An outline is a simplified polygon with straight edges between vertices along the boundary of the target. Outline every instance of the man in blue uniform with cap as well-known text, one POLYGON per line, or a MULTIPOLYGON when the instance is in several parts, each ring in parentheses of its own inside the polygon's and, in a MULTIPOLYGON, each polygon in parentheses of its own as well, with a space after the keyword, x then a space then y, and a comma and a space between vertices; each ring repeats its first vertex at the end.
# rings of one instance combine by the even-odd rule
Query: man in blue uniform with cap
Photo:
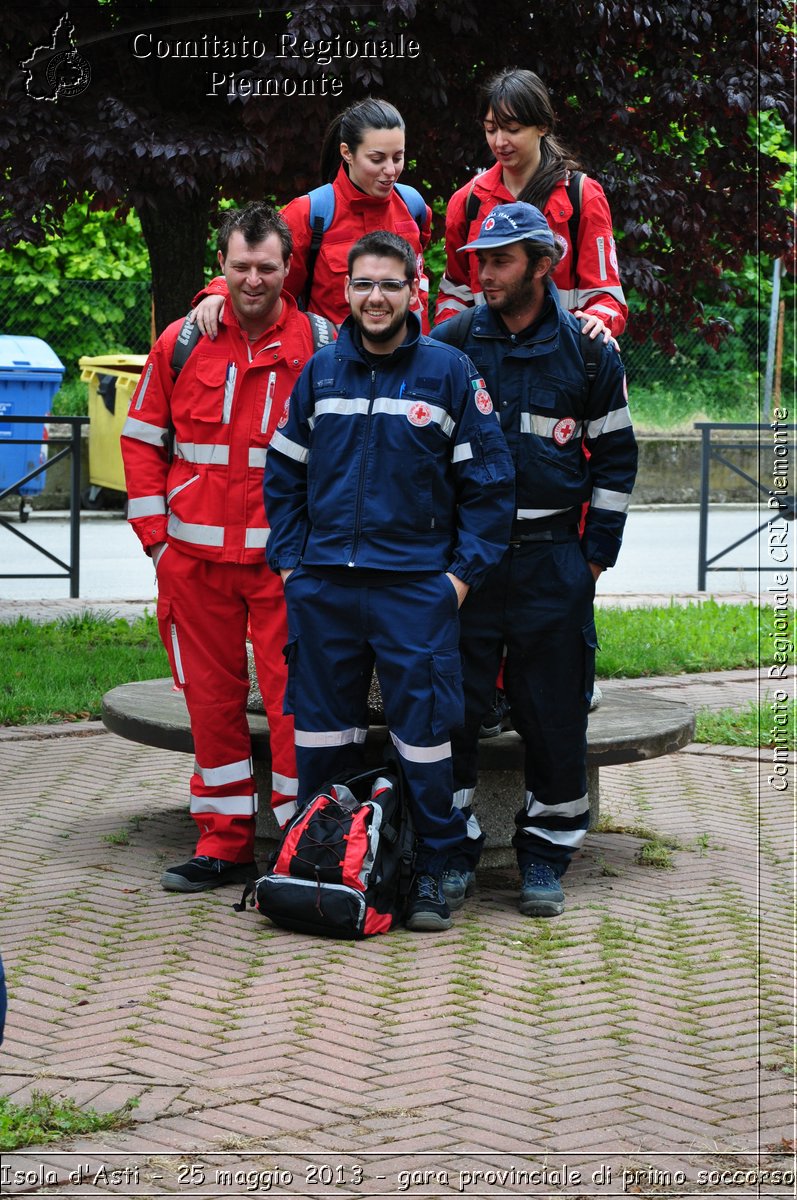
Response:
POLYGON ((596 637, 593 613, 595 582, 617 558, 638 462, 622 363, 612 344, 596 344, 594 356, 582 353, 579 319, 562 309, 550 275, 563 253, 540 210, 519 201, 494 207, 482 223, 478 237, 461 250, 476 252, 485 303, 436 327, 432 336, 464 350, 473 361, 495 404, 516 470, 516 502, 510 547, 478 592, 467 597, 460 614, 466 712, 464 726, 453 735, 454 805, 466 818, 468 833, 450 858, 441 884, 452 909, 460 907, 472 889, 483 836, 471 808, 478 772, 478 734, 481 718, 493 703, 498 667, 505 652, 504 683, 514 726, 525 742, 525 791, 513 841, 521 872, 520 912, 534 917, 555 916, 565 909, 561 879, 587 831, 590 816, 586 772, 587 721, 594 680, 596 637), (590 502, 582 538, 579 534, 579 520, 584 502, 590 502))

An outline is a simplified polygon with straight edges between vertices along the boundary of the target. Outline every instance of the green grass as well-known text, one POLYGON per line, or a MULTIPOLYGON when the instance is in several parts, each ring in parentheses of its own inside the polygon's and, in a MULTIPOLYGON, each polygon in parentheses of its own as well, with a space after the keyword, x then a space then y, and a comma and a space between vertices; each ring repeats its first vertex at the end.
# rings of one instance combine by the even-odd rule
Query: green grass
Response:
MULTIPOLYGON (((0 725, 92 719, 99 716, 103 692, 124 682, 169 676, 168 659, 159 639, 156 619, 150 615, 131 624, 98 612, 89 612, 42 625, 23 618, 11 624, 0 624, 0 725)), ((601 649, 596 663, 599 678, 640 677, 756 666, 759 614, 755 605, 724 605, 709 601, 699 605, 633 609, 600 608, 595 615, 601 649)))
POLYGON ((73 1100, 57 1098, 35 1090, 28 1105, 16 1105, 7 1098, 0 1098, 0 1150, 7 1152, 33 1144, 45 1143, 102 1130, 122 1128, 130 1123, 129 1114, 136 1102, 131 1103, 109 1113, 102 1114, 92 1109, 80 1109, 73 1100))
POLYGON ((0 624, 0 661, 3 665, 0 687, 0 724, 24 724, 95 718, 99 716, 102 694, 122 682, 167 676, 169 672, 167 656, 158 636, 156 618, 148 616, 132 624, 100 613, 84 613, 47 624, 37 624, 23 617, 10 624, 0 624))
POLYGON ((671 605, 664 607, 638 609, 598 608, 595 617, 600 650, 596 660, 596 671, 599 679, 632 678, 665 674, 694 673, 756 666, 758 661, 759 610, 754 604, 726 605, 711 600, 698 605, 671 605))
MULTIPOLYGON (((750 702, 745 708, 737 709, 730 708, 712 711, 703 709, 697 713, 695 741, 721 745, 773 748, 776 740, 773 731, 773 719, 774 711, 771 703, 750 702)), ((777 746, 794 751, 797 725, 797 703, 793 700, 778 707, 778 713, 785 721, 777 726, 777 746)))
POLYGON ((638 434, 662 432, 672 434, 694 433, 694 422, 701 421, 756 423, 759 419, 756 376, 753 372, 726 371, 719 375, 693 375, 684 382, 683 377, 674 382, 655 380, 649 384, 629 378, 629 403, 635 429, 638 434))

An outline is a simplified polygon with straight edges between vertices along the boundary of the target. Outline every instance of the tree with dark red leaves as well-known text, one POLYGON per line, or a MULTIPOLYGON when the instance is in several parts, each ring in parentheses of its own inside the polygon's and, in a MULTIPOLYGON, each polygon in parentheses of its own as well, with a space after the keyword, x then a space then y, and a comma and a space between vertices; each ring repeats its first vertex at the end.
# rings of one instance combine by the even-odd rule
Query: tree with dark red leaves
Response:
POLYGON ((771 108, 793 130, 791 93, 794 41, 785 4, 694 0, 652 3, 515 0, 451 0, 445 5, 414 0, 342 5, 322 0, 302 0, 287 11, 206 0, 197 13, 174 0, 65 3, 61 0, 24 9, 6 14, 0 65, 6 84, 0 115, 0 209, 4 218, 0 246, 46 237, 72 200, 89 192, 95 208, 136 208, 151 255, 157 328, 180 315, 202 279, 209 220, 220 194, 242 199, 274 195, 280 204, 319 182, 317 160, 323 129, 334 112, 367 94, 386 96, 399 106, 407 122, 409 158, 418 160, 406 177, 445 198, 477 168, 492 165, 475 113, 478 83, 506 65, 536 70, 551 91, 562 139, 605 187, 614 216, 623 281, 645 300, 634 312, 630 333, 642 338, 656 321, 665 349, 678 325, 696 323, 713 342, 722 330, 703 318, 701 301, 727 300, 731 287, 724 277, 753 252, 778 257, 790 251, 794 231, 775 185, 787 167, 757 147, 755 114, 771 108), (53 47, 54 31, 67 8, 74 55, 63 40, 53 47), (360 47, 384 40, 377 57, 362 57, 360 47), (48 80, 57 98, 45 98, 35 75, 48 80), (24 70, 37 46, 52 52, 24 70), (398 48, 403 34, 403 56, 380 53, 398 48))

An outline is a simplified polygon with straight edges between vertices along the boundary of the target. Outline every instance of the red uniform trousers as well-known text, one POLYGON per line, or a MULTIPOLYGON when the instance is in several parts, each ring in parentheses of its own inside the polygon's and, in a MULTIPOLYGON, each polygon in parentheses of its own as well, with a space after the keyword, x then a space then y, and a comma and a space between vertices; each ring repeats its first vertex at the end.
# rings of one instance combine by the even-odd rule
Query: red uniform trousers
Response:
POLYGON ((257 803, 246 709, 249 687, 246 639, 249 622, 256 669, 269 726, 272 766, 272 806, 279 824, 284 824, 296 810, 297 785, 292 717, 283 714, 283 700, 287 674, 283 653, 287 639, 287 620, 281 580, 263 563, 251 564, 221 563, 189 556, 169 544, 157 563, 159 592, 157 609, 160 634, 168 652, 174 680, 184 690, 195 748, 195 764, 190 786, 190 811, 200 830, 196 853, 239 863, 253 860, 257 803))

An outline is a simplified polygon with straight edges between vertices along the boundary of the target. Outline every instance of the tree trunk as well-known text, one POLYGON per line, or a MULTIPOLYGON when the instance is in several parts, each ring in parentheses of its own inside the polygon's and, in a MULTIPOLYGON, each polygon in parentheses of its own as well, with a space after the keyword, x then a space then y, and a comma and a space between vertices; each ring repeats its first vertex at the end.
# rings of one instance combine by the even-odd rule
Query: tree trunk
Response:
POLYGON ((165 190, 151 195, 151 203, 137 208, 151 263, 155 332, 159 336, 168 324, 186 314, 190 307, 192 298, 204 285, 204 268, 209 228, 210 205, 214 188, 210 187, 186 198, 165 190))

